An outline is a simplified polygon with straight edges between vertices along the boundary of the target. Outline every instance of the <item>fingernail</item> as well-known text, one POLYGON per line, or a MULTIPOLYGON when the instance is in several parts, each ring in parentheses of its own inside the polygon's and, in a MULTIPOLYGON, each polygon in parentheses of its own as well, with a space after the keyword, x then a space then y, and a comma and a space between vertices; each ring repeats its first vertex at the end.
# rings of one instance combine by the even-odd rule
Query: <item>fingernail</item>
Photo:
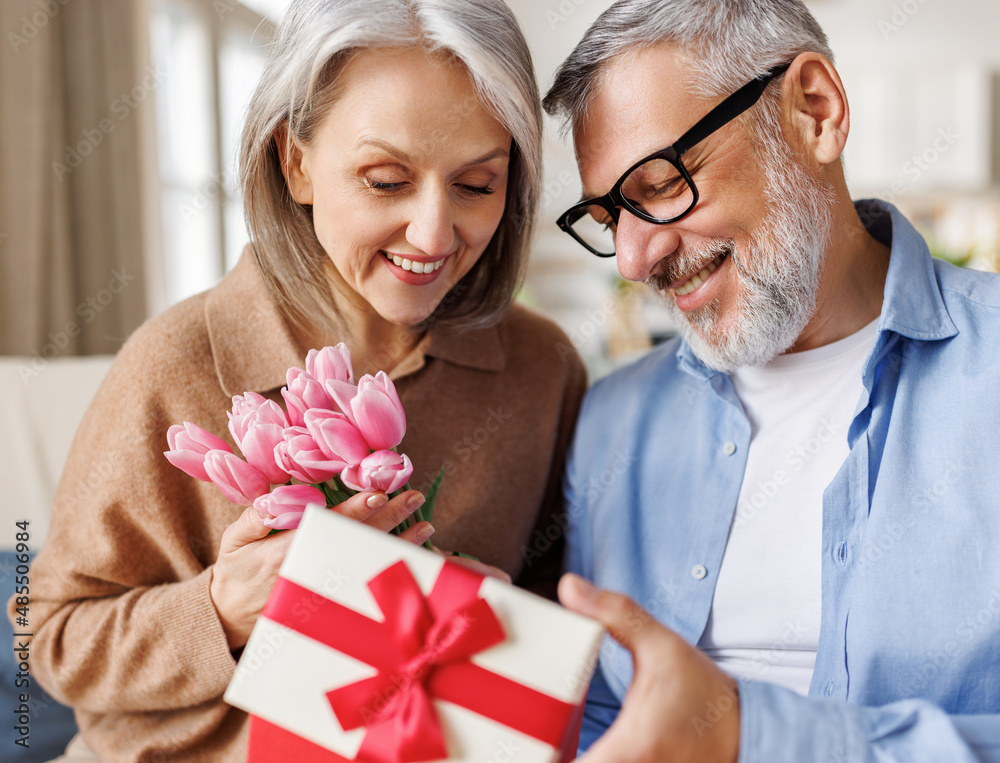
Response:
POLYGON ((592 599, 596 592, 596 588, 591 582, 580 576, 572 573, 568 573, 564 576, 568 585, 575 589, 576 596, 586 599, 592 599))
POLYGON ((417 531, 416 538, 418 544, 422 544, 430 538, 435 532, 436 528, 428 522, 424 522, 417 531))
POLYGON ((406 508, 411 511, 414 511, 422 506, 425 502, 425 497, 419 493, 415 493, 408 498, 406 502, 406 508))
POLYGON ((374 511, 385 505, 388 501, 388 497, 382 493, 376 493, 369 497, 366 501, 367 506, 374 511))

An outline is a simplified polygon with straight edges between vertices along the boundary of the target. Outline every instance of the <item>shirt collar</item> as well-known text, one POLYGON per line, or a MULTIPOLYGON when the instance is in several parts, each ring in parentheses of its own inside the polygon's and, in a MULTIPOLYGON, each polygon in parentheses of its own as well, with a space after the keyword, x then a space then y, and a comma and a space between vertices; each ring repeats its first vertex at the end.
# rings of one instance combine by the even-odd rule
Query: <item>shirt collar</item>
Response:
MULTIPOLYGON (((890 261, 884 291, 883 304, 878 328, 879 334, 875 343, 877 348, 887 342, 887 332, 894 332, 912 339, 925 340, 942 340, 959 333, 948 313, 942 297, 927 244, 914 227, 893 204, 868 198, 854 203, 864 225, 871 235, 891 248, 890 261)), ((680 367, 695 378, 706 380, 719 373, 705 366, 696 356, 686 341, 682 341, 677 353, 680 367)))
MULTIPOLYGON (((207 296, 205 310, 210 344, 220 385, 227 396, 235 396, 247 391, 266 392, 285 386, 287 368, 303 365, 306 352, 295 339, 287 322, 272 300, 249 252, 245 252, 238 263, 207 296)), ((505 356, 498 326, 481 329, 432 327, 415 349, 400 362, 390 375, 394 380, 414 373, 424 366, 426 356, 435 357, 453 364, 486 371, 501 371, 505 365, 505 356)))
POLYGON ((941 340, 956 335, 958 331, 947 311, 926 242, 913 226, 894 205, 878 200, 862 200, 855 204, 860 217, 871 235, 891 248, 890 262, 885 285, 882 311, 879 326, 879 332, 891 331, 912 339, 925 340, 941 340))

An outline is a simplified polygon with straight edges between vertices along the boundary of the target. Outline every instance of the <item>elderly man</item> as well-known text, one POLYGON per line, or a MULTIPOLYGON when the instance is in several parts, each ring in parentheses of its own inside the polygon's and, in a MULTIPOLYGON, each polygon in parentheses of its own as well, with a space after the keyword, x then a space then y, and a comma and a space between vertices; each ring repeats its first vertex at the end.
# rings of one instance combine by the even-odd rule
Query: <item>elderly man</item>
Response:
POLYGON ((595 743, 585 760, 718 761, 1000 761, 1000 278, 933 261, 923 240, 897 209, 878 201, 852 203, 840 159, 849 131, 848 102, 824 34, 805 7, 794 0, 621 0, 601 16, 560 69, 545 106, 572 126, 584 198, 561 217, 559 225, 595 255, 615 256, 622 276, 648 283, 676 319, 682 336, 594 386, 585 401, 567 474, 570 571, 559 590, 566 606, 604 620, 621 645, 606 643, 589 696, 581 747, 595 743))

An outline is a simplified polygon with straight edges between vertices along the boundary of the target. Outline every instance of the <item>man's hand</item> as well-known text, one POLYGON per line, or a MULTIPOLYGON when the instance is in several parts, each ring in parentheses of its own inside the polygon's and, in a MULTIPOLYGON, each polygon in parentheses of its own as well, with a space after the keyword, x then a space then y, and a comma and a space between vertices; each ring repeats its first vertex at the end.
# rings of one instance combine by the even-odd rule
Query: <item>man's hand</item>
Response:
POLYGON ((598 589, 579 576, 568 574, 559 582, 559 598, 567 608, 602 622, 614 638, 633 654, 635 669, 633 682, 627 693, 617 720, 580 760, 586 763, 624 763, 628 761, 647 761, 658 763, 737 763, 739 747, 740 717, 737 684, 707 657, 657 621, 628 597, 598 589))

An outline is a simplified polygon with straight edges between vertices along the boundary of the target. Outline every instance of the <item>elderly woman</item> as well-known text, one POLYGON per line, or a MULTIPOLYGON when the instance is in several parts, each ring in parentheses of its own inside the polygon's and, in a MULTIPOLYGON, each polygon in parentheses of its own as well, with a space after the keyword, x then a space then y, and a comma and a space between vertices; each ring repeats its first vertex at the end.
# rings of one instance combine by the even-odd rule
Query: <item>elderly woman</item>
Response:
MULTIPOLYGON (((409 428, 401 446, 416 467, 410 484, 425 491, 442 465, 445 473, 432 527, 422 522, 408 530, 408 540, 421 542, 436 530, 434 544, 474 555, 525 585, 542 586, 559 572, 550 538, 559 534, 559 490, 563 453, 585 384, 583 368, 564 335, 549 322, 510 302, 522 272, 536 203, 540 166, 540 111, 530 57, 513 15, 499 0, 301 0, 290 7, 251 105, 242 141, 242 186, 253 245, 221 284, 149 321, 127 342, 82 424, 62 478, 48 542, 32 569, 32 674, 57 698, 75 708, 82 736, 71 744, 67 759, 236 761, 245 758, 247 717, 221 698, 294 532, 270 535, 255 511, 226 501, 213 485, 192 479, 166 462, 166 430, 188 420, 228 439, 226 416, 232 397, 252 390, 278 402, 288 367, 301 366, 308 349, 346 342, 358 374, 384 369, 393 378, 407 413, 409 428)), ((390 500, 378 492, 360 493, 336 510, 387 532, 424 500, 415 489, 390 500)))

